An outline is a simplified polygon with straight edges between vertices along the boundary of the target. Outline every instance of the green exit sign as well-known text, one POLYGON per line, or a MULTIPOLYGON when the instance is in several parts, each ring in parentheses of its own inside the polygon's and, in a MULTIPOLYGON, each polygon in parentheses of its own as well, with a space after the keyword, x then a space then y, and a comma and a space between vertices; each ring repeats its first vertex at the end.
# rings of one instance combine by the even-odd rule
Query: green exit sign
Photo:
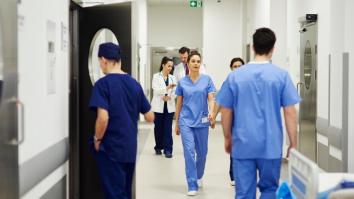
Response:
POLYGON ((190 0, 189 2, 189 6, 192 7, 202 7, 202 0, 190 0))

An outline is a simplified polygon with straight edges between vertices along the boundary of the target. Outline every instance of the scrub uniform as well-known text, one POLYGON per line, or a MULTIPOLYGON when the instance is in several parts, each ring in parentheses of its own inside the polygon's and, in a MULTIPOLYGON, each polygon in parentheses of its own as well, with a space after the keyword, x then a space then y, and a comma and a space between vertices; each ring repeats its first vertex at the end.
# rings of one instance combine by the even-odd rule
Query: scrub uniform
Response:
POLYGON ((208 147, 208 132, 210 123, 208 119, 208 94, 216 92, 215 87, 210 77, 206 75, 200 75, 199 79, 194 84, 188 75, 180 80, 176 90, 176 95, 184 97, 183 98, 182 108, 179 117, 179 124, 184 152, 186 175, 189 191, 193 191, 198 190, 197 180, 203 177, 208 147))
POLYGON ((256 198, 256 187, 258 186, 260 190, 262 199, 275 198, 275 193, 279 182, 282 153, 283 133, 281 114, 281 107, 285 107, 296 104, 300 102, 300 98, 287 72, 268 62, 254 62, 245 65, 237 70, 232 72, 225 81, 216 98, 217 103, 223 107, 228 108, 233 110, 232 140, 232 152, 234 175, 236 183, 236 198, 241 199, 245 198, 249 199, 256 198), (257 169, 259 173, 259 180, 257 185, 257 169))
POLYGON ((93 139, 90 140, 93 153, 99 169, 99 172, 105 195, 107 199, 131 199, 132 180, 134 172, 137 150, 137 124, 140 113, 145 113, 149 111, 151 107, 143 92, 142 88, 138 82, 130 76, 126 74, 109 74, 96 82, 93 89, 89 107, 96 111, 100 108, 107 110, 109 114, 109 122, 105 133, 100 145, 99 152, 94 149, 93 139))

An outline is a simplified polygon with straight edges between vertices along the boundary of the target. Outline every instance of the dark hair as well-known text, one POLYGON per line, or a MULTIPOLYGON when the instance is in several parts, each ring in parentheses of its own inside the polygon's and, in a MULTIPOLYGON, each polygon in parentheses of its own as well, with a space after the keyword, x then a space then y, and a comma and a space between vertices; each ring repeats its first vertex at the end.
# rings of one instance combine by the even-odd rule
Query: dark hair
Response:
POLYGON ((230 63, 230 68, 232 68, 232 65, 236 62, 238 61, 242 63, 243 66, 244 64, 244 60, 243 62, 242 58, 238 57, 234 58, 233 58, 230 63))
POLYGON ((173 60, 172 59, 165 56, 165 57, 162 58, 159 71, 161 72, 163 68, 163 65, 170 61, 173 62, 173 60))
POLYGON ((192 56, 196 55, 200 57, 201 59, 201 56, 199 52, 197 51, 191 51, 187 59, 187 62, 189 62, 192 56))
POLYGON ((265 28, 260 28, 256 30, 256 31, 253 35, 253 40, 254 50, 256 54, 261 55, 265 55, 269 53, 272 49, 273 48, 276 41, 276 37, 274 32, 271 29, 267 28, 263 27, 265 28))
POLYGON ((188 55, 190 53, 190 49, 186 47, 182 47, 179 49, 179 53, 182 54, 186 53, 187 51, 188 55))

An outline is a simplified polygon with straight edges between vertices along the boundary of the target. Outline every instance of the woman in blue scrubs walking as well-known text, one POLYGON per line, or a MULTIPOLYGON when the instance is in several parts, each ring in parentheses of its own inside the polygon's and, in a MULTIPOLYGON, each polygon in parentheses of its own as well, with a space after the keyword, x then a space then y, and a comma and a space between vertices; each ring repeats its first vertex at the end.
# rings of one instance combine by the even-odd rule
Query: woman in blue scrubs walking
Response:
POLYGON ((201 56, 198 52, 194 51, 189 54, 187 62, 189 70, 189 74, 180 80, 176 89, 177 100, 176 111, 176 133, 177 135, 181 134, 184 152, 186 175, 188 186, 188 191, 187 195, 192 196, 197 195, 198 187, 202 187, 202 179, 204 172, 208 147, 208 134, 210 122, 212 122, 211 111, 213 110, 214 102, 214 95, 216 91, 215 87, 210 77, 206 75, 200 74, 199 70, 201 65, 201 56))

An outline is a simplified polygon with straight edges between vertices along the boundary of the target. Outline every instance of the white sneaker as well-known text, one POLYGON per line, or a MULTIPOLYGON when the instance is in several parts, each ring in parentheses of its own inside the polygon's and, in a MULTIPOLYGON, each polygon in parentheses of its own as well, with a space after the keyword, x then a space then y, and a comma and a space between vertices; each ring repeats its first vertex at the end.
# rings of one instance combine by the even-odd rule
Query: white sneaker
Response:
POLYGON ((232 181, 230 182, 231 186, 235 186, 235 181, 232 181))
POLYGON ((202 179, 198 179, 197 182, 199 188, 203 187, 203 180, 202 179))
POLYGON ((191 190, 193 191, 188 191, 187 194, 187 196, 196 196, 197 195, 197 191, 195 190, 191 190))

